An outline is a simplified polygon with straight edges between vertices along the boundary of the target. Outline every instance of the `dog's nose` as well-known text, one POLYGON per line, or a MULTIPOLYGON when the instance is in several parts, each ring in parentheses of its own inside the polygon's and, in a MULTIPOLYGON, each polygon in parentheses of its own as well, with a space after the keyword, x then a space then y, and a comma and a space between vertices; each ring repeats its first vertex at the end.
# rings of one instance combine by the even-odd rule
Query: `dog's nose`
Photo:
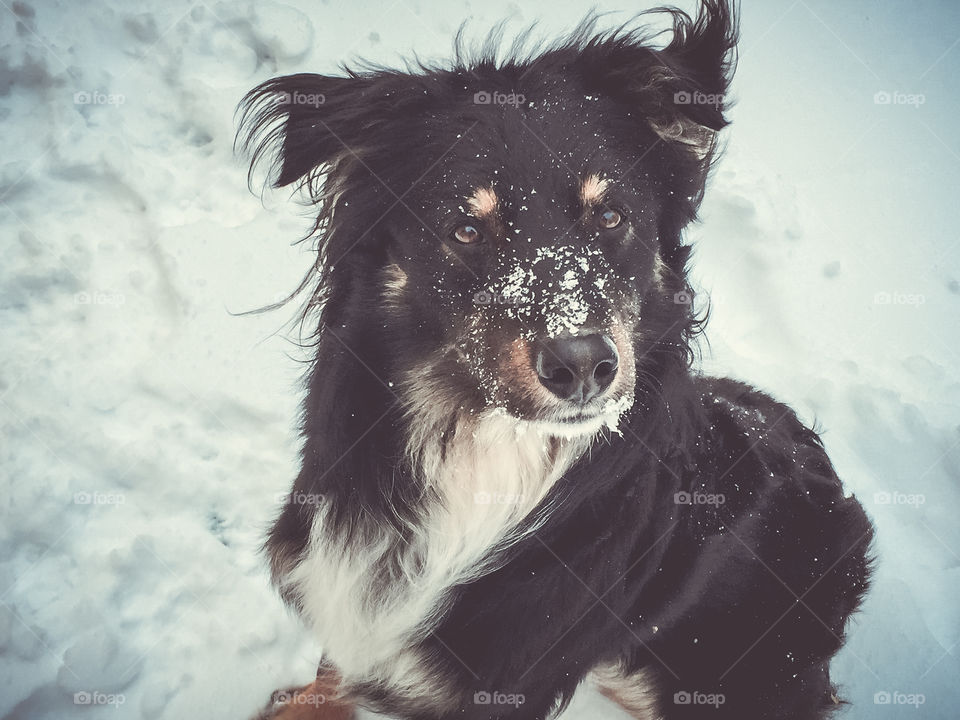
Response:
POLYGON ((617 373, 618 357, 616 346, 608 336, 599 334, 581 335, 560 337, 541 342, 536 357, 536 370, 541 384, 561 399, 584 404, 610 387, 617 373))

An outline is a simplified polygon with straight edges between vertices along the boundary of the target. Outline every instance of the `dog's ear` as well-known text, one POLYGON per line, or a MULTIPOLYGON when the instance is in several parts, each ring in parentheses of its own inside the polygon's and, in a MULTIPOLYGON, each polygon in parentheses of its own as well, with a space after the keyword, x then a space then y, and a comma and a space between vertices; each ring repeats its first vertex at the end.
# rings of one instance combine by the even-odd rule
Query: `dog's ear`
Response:
POLYGON ((388 143, 390 134, 385 128, 399 115, 400 107, 418 96, 408 86, 407 76, 400 73, 378 72, 358 74, 348 70, 344 78, 304 73, 274 78, 254 88, 243 98, 238 109, 240 117, 236 146, 250 157, 250 175, 262 161, 268 166, 270 185, 280 187, 300 181, 312 186, 312 182, 341 164, 354 164, 375 151, 378 144, 388 143))
POLYGON ((662 137, 689 145, 698 154, 705 155, 712 149, 714 134, 728 124, 725 113, 729 106, 728 91, 735 66, 735 56, 738 31, 735 9, 724 0, 714 1, 704 0, 695 19, 679 14, 674 14, 673 38, 668 46, 655 53, 655 59, 662 67, 651 67, 650 78, 654 85, 661 84, 660 114, 650 116, 651 127, 662 137))
POLYGON ((735 8, 729 0, 702 0, 695 19, 680 10, 668 8, 673 21, 672 38, 669 44, 661 49, 650 48, 650 38, 638 32, 620 32, 596 38, 586 45, 579 60, 583 77, 600 91, 621 101, 632 113, 644 118, 654 132, 666 140, 688 146, 701 160, 713 150, 715 133, 728 124, 725 113, 729 105, 727 94, 735 66, 735 50, 738 37, 738 25, 735 8))

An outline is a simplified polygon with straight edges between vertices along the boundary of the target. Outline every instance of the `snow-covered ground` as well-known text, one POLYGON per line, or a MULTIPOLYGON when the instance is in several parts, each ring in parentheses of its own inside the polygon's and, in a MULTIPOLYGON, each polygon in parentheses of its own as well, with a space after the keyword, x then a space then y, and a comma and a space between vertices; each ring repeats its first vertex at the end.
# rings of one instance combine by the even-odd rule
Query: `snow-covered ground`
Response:
MULTIPOLYGON (((358 55, 391 63, 415 50, 427 58, 448 55, 451 36, 465 17, 475 37, 506 16, 515 30, 539 18, 547 37, 573 25, 585 8, 570 1, 385 0, 356 6, 311 0, 275 3, 0 1, 0 333, 0 718, 245 718, 276 687, 311 678, 318 653, 269 587, 256 547, 295 471, 298 351, 281 332, 290 312, 240 317, 230 314, 272 302, 294 286, 311 259, 291 244, 308 222, 283 192, 260 202, 246 191, 244 167, 232 157, 233 109, 244 91, 275 73, 334 70, 338 61, 358 55)), ((958 244, 960 4, 799 1, 744 3, 741 59, 728 149, 695 229, 697 281, 714 298, 705 369, 752 380, 818 421, 841 476, 864 501, 879 527, 877 581, 834 670, 854 704, 844 718, 956 718, 960 701, 960 522, 960 248, 958 244)), ((568 720, 623 717, 601 697, 582 692, 567 715, 568 720)), ((630 3, 607 0, 602 9, 633 11, 630 3)))

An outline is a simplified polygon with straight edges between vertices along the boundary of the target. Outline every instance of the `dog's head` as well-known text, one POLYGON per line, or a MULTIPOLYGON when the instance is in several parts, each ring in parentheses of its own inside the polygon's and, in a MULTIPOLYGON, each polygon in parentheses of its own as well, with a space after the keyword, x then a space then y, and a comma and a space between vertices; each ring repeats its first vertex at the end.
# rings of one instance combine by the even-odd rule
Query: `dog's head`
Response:
POLYGON ((685 356, 692 320, 680 231, 694 217, 724 117, 736 29, 730 6, 709 0, 694 19, 672 10, 673 36, 665 47, 641 29, 595 35, 589 21, 569 38, 536 55, 498 60, 490 49, 447 70, 422 66, 411 72, 371 69, 338 77, 305 74, 276 78, 254 89, 244 101, 242 136, 255 159, 272 158, 275 186, 303 183, 318 207, 318 301, 327 329, 363 326, 363 346, 350 349, 359 359, 386 370, 411 406, 479 413, 495 409, 567 434, 591 433, 632 405, 636 395, 656 389, 655 365, 665 357, 685 356))

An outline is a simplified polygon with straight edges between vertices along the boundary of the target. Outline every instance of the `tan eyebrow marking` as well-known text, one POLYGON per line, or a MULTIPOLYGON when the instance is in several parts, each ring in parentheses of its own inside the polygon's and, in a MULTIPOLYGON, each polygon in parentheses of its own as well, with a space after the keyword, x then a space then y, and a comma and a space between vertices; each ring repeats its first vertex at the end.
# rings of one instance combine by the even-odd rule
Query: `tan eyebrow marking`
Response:
POLYGON ((384 274, 383 291, 385 296, 392 298, 399 297, 402 293, 408 282, 408 276, 398 264, 393 263, 384 267, 384 274))
POLYGON ((608 180, 601 178, 599 174, 594 173, 584 178, 581 185, 580 199, 584 208, 589 208, 601 203, 605 195, 611 184, 608 180))
POLYGON ((495 219, 498 209, 498 197, 491 186, 477 188, 472 195, 466 199, 472 214, 481 219, 487 220, 491 220, 495 219))

